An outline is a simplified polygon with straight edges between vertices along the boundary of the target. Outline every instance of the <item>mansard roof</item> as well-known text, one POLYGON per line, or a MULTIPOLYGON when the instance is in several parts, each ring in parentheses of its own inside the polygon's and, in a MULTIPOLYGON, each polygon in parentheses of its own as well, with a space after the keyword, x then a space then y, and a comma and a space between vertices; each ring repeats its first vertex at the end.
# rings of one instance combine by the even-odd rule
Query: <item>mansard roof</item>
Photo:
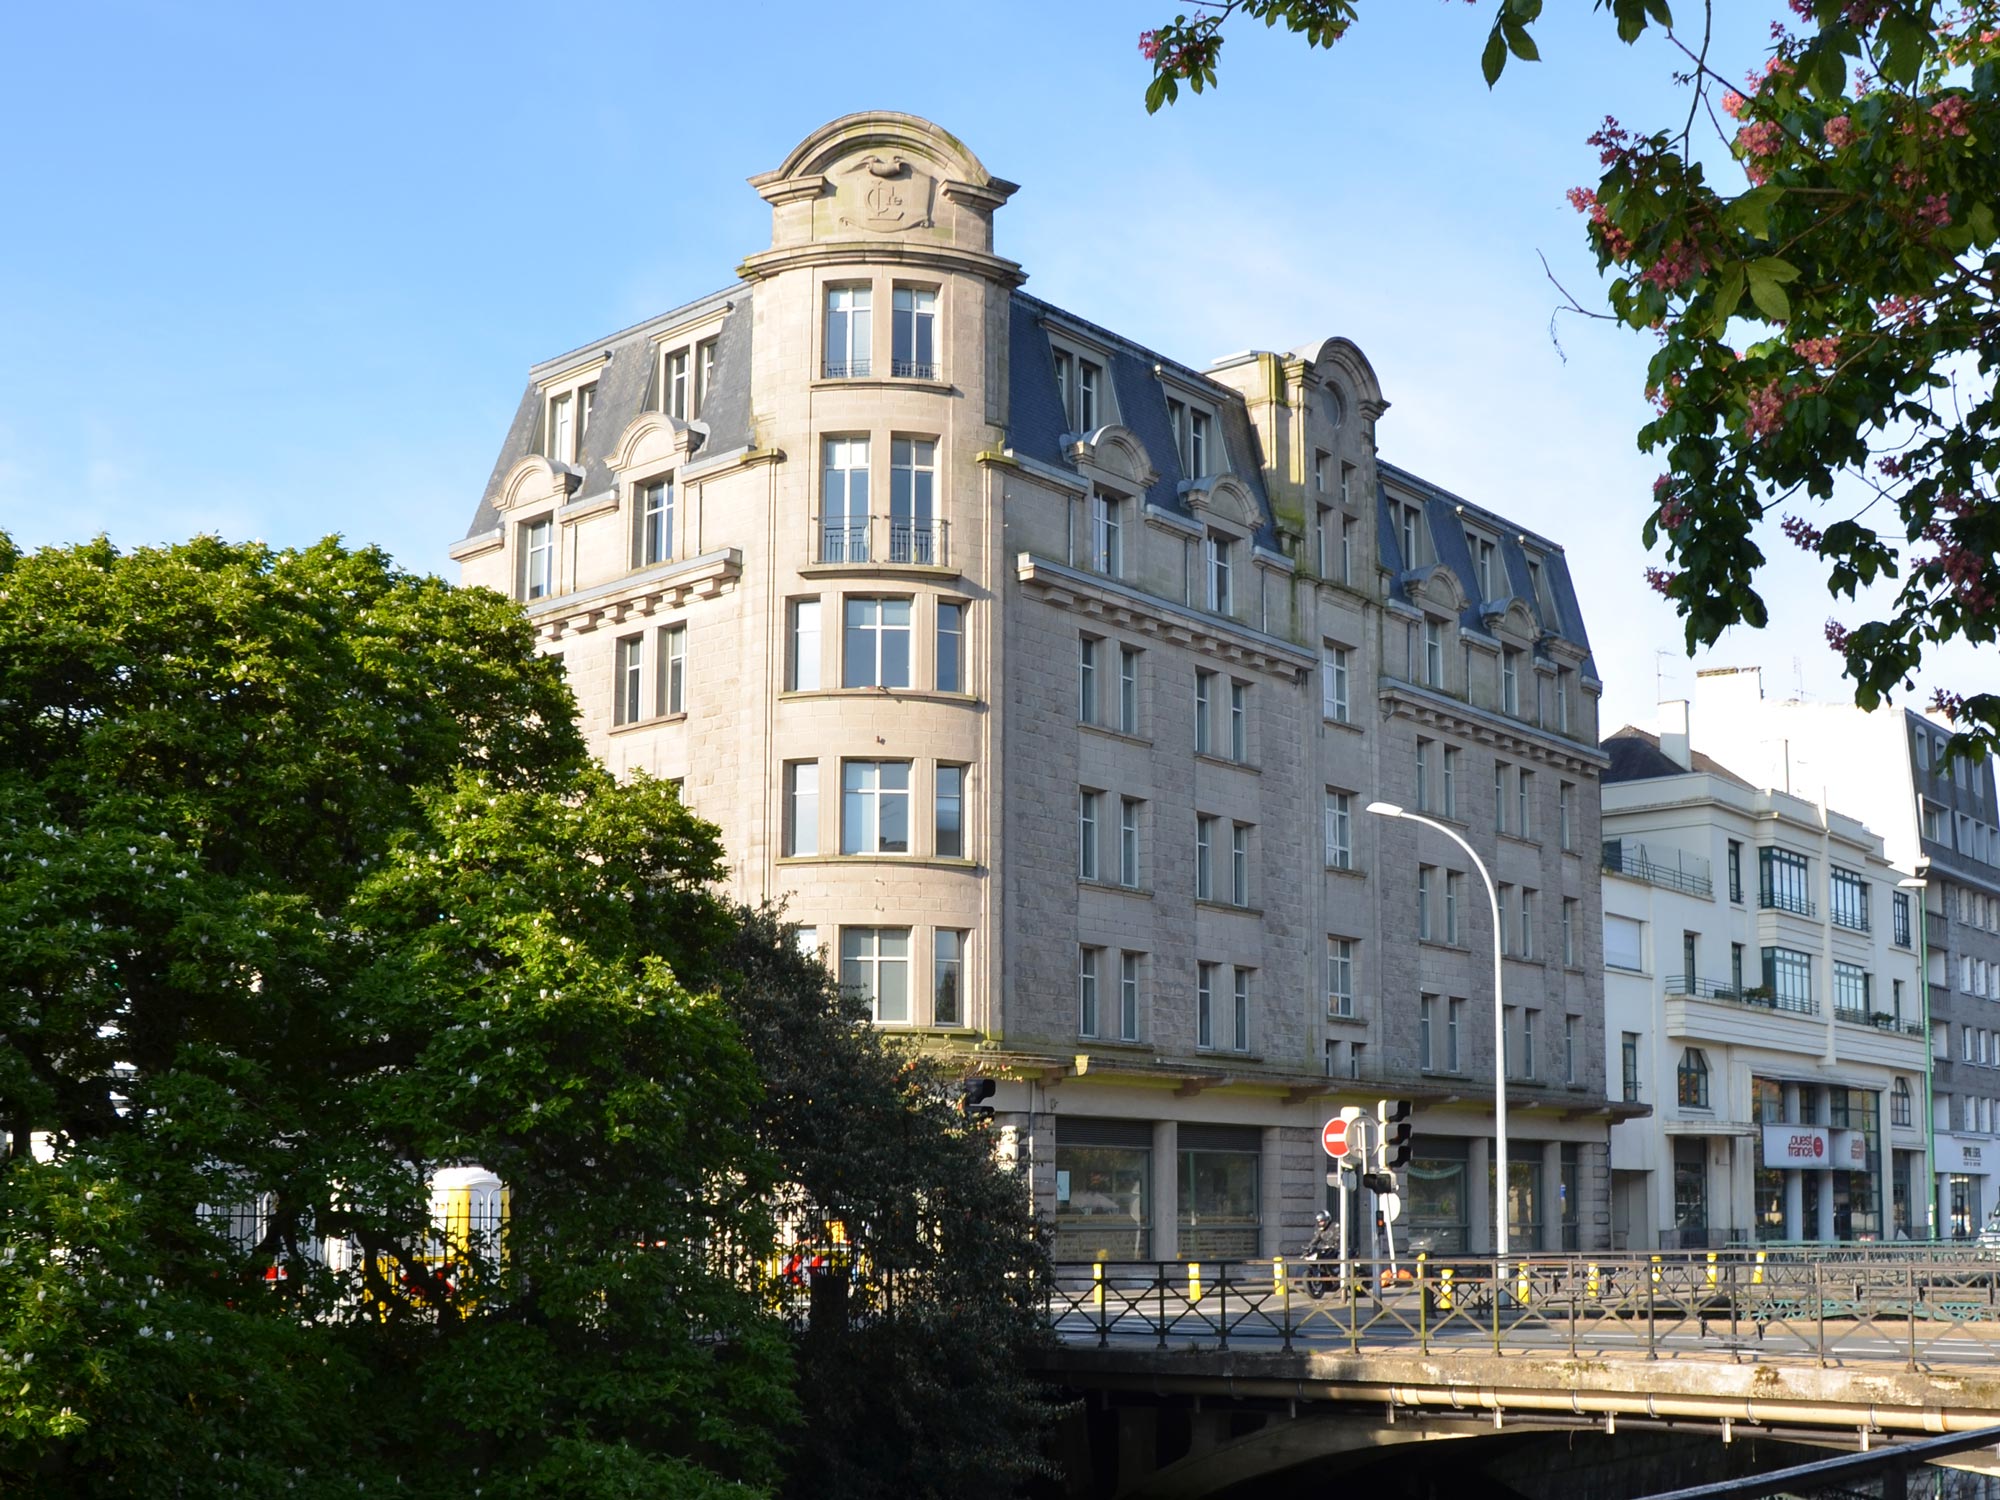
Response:
POLYGON ((717 339, 715 366, 699 417, 691 426, 701 436, 697 452, 726 453, 750 444, 751 320, 752 290, 739 283, 537 364, 529 371, 529 380, 467 535, 478 536, 499 526, 499 501, 507 476, 521 460, 541 451, 542 388, 567 368, 604 356, 588 431, 584 436, 577 496, 600 494, 615 483, 607 459, 632 421, 658 404, 653 341, 660 333, 726 308, 717 339))
MULTIPOLYGON (((1541 636, 1562 640, 1583 655, 1582 672, 1592 678, 1598 677, 1565 555, 1559 545, 1400 467, 1378 457, 1378 552, 1381 565, 1399 580, 1411 571, 1401 552, 1401 538, 1388 513, 1388 484, 1423 505, 1437 562, 1455 575, 1469 603, 1460 616, 1461 627, 1485 635, 1493 634, 1494 623, 1517 605, 1534 621, 1541 636), (1492 532, 1503 565, 1507 597, 1482 599, 1474 560, 1463 536, 1468 520, 1492 532), (1529 567, 1530 547, 1541 565, 1554 615, 1533 588, 1529 567)), ((1537 654, 1546 654, 1538 639, 1537 654)))
POLYGON ((1069 465, 1061 444, 1068 425, 1057 390, 1048 322, 1074 329, 1106 357, 1119 421, 1144 447, 1157 477, 1144 496, 1146 506, 1192 521, 1196 518, 1182 487, 1187 480, 1173 436, 1161 374, 1213 404, 1230 467, 1227 472, 1248 491, 1258 515, 1253 541, 1270 552, 1280 551, 1275 522, 1258 463, 1259 452, 1240 393, 1206 375, 1040 299, 1016 291, 1010 307, 1008 448, 1049 465, 1069 465))

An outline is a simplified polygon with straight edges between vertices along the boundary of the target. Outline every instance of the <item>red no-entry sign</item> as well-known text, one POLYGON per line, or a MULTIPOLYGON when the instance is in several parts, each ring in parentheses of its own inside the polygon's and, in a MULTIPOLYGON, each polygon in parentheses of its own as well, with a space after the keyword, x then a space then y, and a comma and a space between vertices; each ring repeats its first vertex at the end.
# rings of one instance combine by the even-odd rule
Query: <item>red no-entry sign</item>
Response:
POLYGON ((1345 1119, 1337 1117, 1328 1120, 1324 1125, 1322 1131, 1322 1144, 1327 1154, 1334 1159, 1341 1159, 1348 1153, 1347 1130, 1348 1123, 1345 1119))

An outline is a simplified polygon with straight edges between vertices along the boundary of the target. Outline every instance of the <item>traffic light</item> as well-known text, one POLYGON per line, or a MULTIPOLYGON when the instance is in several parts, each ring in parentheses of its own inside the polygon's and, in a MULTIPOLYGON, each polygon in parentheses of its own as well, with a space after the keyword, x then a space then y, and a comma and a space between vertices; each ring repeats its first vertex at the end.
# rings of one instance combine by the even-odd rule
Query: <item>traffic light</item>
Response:
POLYGON ((1378 1168, 1384 1172, 1392 1172, 1407 1166, 1411 1156, 1413 1128, 1411 1119, 1412 1105, 1410 1100, 1378 1100, 1377 1113, 1380 1129, 1376 1154, 1378 1168))
POLYGON ((1381 1196, 1397 1192, 1397 1183, 1393 1174, 1387 1171, 1363 1173, 1361 1179, 1363 1186, 1381 1196))
POLYGON ((986 1101, 992 1098, 998 1086, 994 1079, 985 1077, 973 1077, 965 1080, 959 1103, 961 1113, 969 1121, 980 1121, 990 1118, 994 1112, 994 1107, 986 1101))

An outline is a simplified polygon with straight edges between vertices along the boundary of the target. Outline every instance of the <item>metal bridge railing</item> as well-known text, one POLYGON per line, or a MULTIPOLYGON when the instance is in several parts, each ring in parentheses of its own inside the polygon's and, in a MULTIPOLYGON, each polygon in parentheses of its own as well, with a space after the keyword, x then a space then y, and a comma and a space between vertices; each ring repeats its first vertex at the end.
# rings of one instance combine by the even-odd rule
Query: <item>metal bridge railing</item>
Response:
POLYGON ((1892 1363, 1906 1369, 2000 1361, 2000 1263, 1989 1253, 1946 1254, 1927 1246, 1861 1258, 1772 1250, 1643 1255, 1530 1255, 1506 1259, 1455 1257, 1410 1261, 1356 1260, 1346 1281, 1333 1261, 1289 1260, 1062 1263, 1054 1266, 1047 1297, 1050 1322, 1064 1341, 1102 1346, 1328 1348, 1501 1354, 1623 1349, 1653 1358, 1694 1357, 1703 1353, 1892 1363))

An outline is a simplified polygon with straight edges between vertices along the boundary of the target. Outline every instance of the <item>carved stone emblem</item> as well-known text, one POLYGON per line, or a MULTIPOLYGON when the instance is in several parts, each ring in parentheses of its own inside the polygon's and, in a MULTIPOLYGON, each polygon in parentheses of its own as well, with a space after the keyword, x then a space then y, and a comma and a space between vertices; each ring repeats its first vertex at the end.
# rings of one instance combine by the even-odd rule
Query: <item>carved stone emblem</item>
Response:
POLYGON ((843 212, 839 221, 843 227, 856 227, 878 232, 891 232, 932 226, 933 179, 900 156, 872 154, 855 163, 843 186, 843 212))

